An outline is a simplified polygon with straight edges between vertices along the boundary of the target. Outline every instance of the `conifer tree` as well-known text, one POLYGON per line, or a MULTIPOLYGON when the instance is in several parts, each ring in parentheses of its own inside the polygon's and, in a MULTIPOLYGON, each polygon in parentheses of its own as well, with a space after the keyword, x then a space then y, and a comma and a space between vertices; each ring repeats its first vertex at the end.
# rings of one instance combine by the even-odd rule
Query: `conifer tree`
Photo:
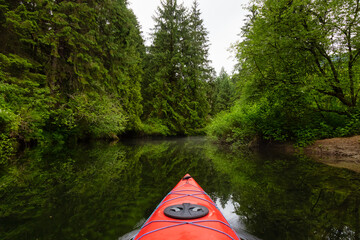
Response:
POLYGON ((181 128, 182 116, 177 112, 177 108, 179 91, 179 84, 181 84, 182 75, 181 68, 182 51, 181 50, 181 33, 183 22, 185 15, 185 9, 182 5, 178 5, 176 0, 167 0, 161 2, 161 6, 157 10, 157 16, 154 17, 155 25, 153 35, 153 42, 149 49, 149 64, 151 73, 144 88, 144 96, 147 96, 147 102, 144 102, 148 112, 148 117, 155 119, 159 119, 163 124, 168 127, 172 134, 179 132, 181 128))
POLYGON ((178 5, 177 0, 167 0, 161 2, 161 6, 157 9, 157 15, 154 19, 156 23, 153 34, 153 42, 149 49, 148 64, 148 77, 144 85, 145 107, 145 118, 159 121, 169 129, 170 134, 194 134, 205 125, 205 119, 208 112, 208 105, 206 97, 205 84, 211 70, 207 57, 208 51, 206 31, 201 20, 197 2, 195 2, 191 13, 182 5, 178 5))
POLYGON ((214 82, 215 88, 215 89, 213 97, 213 107, 212 111, 213 115, 225 110, 229 110, 232 105, 233 105, 235 97, 235 84, 232 82, 230 77, 222 67, 218 77, 217 76, 214 82))
POLYGON ((74 1, 66 0, 60 1, 44 0, 6 1, 0 0, 0 95, 0 110, 6 110, 4 116, 0 115, 0 126, 7 134, 26 141, 44 138, 44 134, 54 135, 57 140, 70 135, 104 137, 113 136, 139 127, 142 112, 140 86, 142 71, 141 58, 143 46, 136 17, 128 7, 126 0, 92 0, 74 1))
POLYGON ((195 128, 201 128, 205 126, 205 119, 209 112, 209 106, 206 94, 206 88, 214 70, 210 65, 210 61, 208 58, 209 54, 208 33, 204 25, 203 21, 197 0, 195 0, 193 3, 190 15, 190 37, 188 53, 189 61, 187 65, 188 81, 188 95, 190 99, 190 108, 192 111, 191 125, 195 128))

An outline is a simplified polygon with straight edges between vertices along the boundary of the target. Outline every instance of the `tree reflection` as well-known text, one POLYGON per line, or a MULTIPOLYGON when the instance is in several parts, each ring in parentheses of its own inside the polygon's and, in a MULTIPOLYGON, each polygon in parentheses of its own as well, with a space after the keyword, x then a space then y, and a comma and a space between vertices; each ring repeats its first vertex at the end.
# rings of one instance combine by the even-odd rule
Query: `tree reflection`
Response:
POLYGON ((347 170, 337 169, 323 165, 302 157, 280 156, 240 151, 233 153, 208 143, 204 138, 181 138, 183 139, 128 141, 111 145, 104 143, 95 143, 77 146, 69 149, 37 149, 26 152, 13 164, 3 168, 0 180, 0 239, 115 239, 132 230, 151 214, 156 206, 185 173, 190 173, 211 197, 223 206, 234 200, 236 212, 242 221, 239 226, 263 239, 359 239, 359 187, 360 175, 347 170))
POLYGON ((359 239, 359 174, 346 170, 329 167, 312 161, 304 157, 286 156, 271 156, 269 152, 262 155, 241 153, 233 155, 225 154, 218 152, 211 152, 216 167, 220 170, 227 173, 231 178, 231 184, 233 188, 233 200, 239 203, 236 212, 242 217, 243 223, 249 231, 265 240, 270 239, 359 239))

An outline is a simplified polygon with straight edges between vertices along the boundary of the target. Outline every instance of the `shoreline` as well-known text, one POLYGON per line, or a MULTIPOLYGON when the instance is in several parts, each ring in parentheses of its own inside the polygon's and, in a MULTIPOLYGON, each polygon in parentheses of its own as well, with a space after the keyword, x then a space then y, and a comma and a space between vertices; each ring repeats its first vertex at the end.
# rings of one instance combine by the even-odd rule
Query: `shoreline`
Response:
POLYGON ((351 137, 334 138, 319 140, 315 141, 312 145, 308 146, 303 149, 304 154, 318 161, 334 167, 345 168, 349 169, 353 171, 360 172, 360 136, 355 136, 351 137))
POLYGON ((299 153, 311 158, 318 162, 320 162, 331 166, 340 168, 344 168, 360 173, 360 135, 357 136, 349 137, 329 138, 329 139, 316 140, 313 144, 303 148, 297 148, 291 143, 270 144, 268 147, 284 153, 290 154, 299 153))

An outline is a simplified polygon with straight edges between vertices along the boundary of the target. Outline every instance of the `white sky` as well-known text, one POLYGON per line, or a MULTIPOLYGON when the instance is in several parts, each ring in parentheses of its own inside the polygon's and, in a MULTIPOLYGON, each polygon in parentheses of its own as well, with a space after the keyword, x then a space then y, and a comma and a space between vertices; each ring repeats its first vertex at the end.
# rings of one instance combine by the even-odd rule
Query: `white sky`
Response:
MULTIPOLYGON (((241 39, 239 35, 244 22, 245 16, 247 12, 244 8, 248 4, 250 0, 198 0, 201 16, 204 21, 204 25, 209 33, 208 37, 210 42, 209 57, 217 73, 219 73, 223 66, 228 73, 231 73, 235 63, 234 54, 228 50, 232 44, 241 39)), ((143 35, 147 45, 149 42, 149 34, 154 26, 154 23, 152 18, 155 14, 157 7, 160 6, 160 0, 128 0, 130 8, 134 11, 142 28, 143 35)), ((194 0, 178 0, 178 4, 182 3, 190 9, 194 0)))

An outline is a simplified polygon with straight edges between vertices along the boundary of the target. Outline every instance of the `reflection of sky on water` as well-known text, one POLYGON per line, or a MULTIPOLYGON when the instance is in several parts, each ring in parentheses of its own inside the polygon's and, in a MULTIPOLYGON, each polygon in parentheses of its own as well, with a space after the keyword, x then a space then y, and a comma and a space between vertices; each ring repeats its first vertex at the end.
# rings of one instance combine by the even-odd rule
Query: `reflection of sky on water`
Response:
POLYGON ((136 234, 140 232, 140 228, 137 229, 132 231, 118 238, 118 240, 131 240, 134 236, 135 238, 136 234))
POLYGON ((239 216, 235 212, 235 205, 238 205, 238 203, 234 202, 231 197, 223 206, 218 198, 216 201, 216 204, 219 209, 232 227, 235 230, 239 237, 245 240, 260 240, 260 239, 254 236, 253 236, 245 230, 246 228, 239 216))

